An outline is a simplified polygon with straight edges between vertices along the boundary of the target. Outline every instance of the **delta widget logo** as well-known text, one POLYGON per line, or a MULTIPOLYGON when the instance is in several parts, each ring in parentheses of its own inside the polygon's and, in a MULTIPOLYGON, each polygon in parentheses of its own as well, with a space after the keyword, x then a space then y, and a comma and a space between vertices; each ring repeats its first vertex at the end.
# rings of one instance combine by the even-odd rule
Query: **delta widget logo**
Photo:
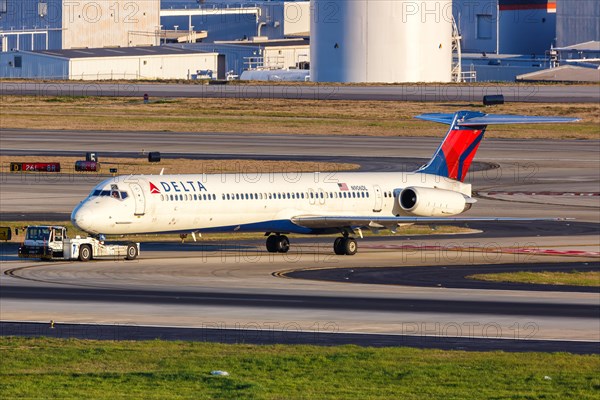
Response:
POLYGON ((153 194, 160 194, 161 192, 159 188, 151 182, 149 183, 150 187, 150 193, 153 194))

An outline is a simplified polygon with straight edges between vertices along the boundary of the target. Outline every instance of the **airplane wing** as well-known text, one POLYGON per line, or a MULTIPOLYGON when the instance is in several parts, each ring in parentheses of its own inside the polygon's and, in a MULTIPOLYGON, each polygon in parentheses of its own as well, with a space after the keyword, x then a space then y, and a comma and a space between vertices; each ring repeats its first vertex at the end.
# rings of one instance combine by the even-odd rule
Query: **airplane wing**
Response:
POLYGON ((293 223, 299 226, 312 229, 335 228, 353 228, 376 229, 394 229, 403 224, 454 224, 474 222, 521 222, 544 221, 564 221, 569 219, 563 218, 522 218, 500 217, 466 217, 461 218, 445 217, 419 217, 403 216, 399 217, 347 216, 297 216, 290 219, 293 223))

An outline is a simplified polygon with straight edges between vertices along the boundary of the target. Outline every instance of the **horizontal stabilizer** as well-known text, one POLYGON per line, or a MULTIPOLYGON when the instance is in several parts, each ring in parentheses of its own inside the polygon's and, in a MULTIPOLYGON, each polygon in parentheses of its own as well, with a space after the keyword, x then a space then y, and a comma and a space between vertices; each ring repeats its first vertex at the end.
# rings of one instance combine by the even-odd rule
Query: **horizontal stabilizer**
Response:
MULTIPOLYGON (((555 123, 566 123, 580 121, 576 118, 555 117, 533 116, 512 115, 492 114, 486 114, 478 112, 467 112, 463 118, 456 121, 456 126, 475 126, 492 125, 515 124, 555 123)), ((423 120, 430 121, 450 125, 453 123, 456 114, 438 113, 419 114, 416 118, 423 120)))

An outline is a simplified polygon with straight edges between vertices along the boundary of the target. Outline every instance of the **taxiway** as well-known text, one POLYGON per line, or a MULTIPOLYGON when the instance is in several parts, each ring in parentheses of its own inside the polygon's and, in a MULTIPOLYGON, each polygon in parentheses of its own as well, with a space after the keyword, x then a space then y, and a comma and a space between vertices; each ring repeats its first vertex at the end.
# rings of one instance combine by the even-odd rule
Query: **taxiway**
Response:
MULTIPOLYGON (((56 322, 105 326, 153 327, 164 333, 175 327, 203 332, 280 332, 292 330, 300 335, 326 332, 339 334, 340 343, 348 343, 357 334, 356 344, 365 344, 374 338, 359 335, 386 335, 390 337, 432 339, 452 348, 465 348, 465 340, 479 341, 479 349, 497 349, 496 340, 504 340, 502 348, 528 350, 569 349, 569 343, 582 343, 596 353, 600 339, 600 300, 597 293, 466 288, 408 286, 408 282, 390 285, 285 278, 291 270, 321 268, 374 268, 472 265, 572 262, 597 263, 600 247, 599 239, 600 205, 595 194, 600 192, 600 141, 485 140, 476 158, 483 167, 469 177, 476 191, 484 193, 468 215, 572 217, 578 220, 549 224, 474 226, 476 233, 463 235, 383 238, 371 237, 359 242, 360 253, 352 257, 335 257, 331 250, 332 238, 292 239, 293 250, 286 255, 265 253, 262 241, 250 241, 144 244, 139 261, 108 260, 83 263, 16 261, 13 247, 3 245, 0 281, 0 313, 2 321, 56 322), (575 193, 593 193, 586 197, 575 193)), ((90 133, 20 131, 2 131, 2 153, 18 155, 30 152, 57 152, 114 151, 114 144, 132 156, 144 150, 160 149, 165 155, 221 156, 225 160, 244 154, 248 157, 319 157, 359 161, 366 168, 407 168, 431 156, 441 138, 388 138, 234 135, 178 133, 171 134, 114 132, 90 133)), ((101 177, 12 175, 3 174, 0 216, 29 215, 33 212, 67 214, 101 177)))

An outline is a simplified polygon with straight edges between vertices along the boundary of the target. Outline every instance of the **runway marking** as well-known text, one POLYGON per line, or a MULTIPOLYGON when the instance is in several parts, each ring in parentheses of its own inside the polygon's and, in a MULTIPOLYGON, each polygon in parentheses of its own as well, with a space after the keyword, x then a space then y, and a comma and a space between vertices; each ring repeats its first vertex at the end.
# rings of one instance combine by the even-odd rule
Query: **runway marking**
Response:
POLYGON ((107 287, 102 286, 80 283, 67 282, 63 282, 55 280, 49 280, 22 276, 16 273, 29 269, 38 268, 53 266, 73 265, 73 262, 52 262, 50 263, 42 263, 35 265, 31 265, 20 267, 13 268, 5 270, 3 274, 12 278, 35 282, 44 283, 56 284, 60 285, 77 287, 105 289, 107 287))

